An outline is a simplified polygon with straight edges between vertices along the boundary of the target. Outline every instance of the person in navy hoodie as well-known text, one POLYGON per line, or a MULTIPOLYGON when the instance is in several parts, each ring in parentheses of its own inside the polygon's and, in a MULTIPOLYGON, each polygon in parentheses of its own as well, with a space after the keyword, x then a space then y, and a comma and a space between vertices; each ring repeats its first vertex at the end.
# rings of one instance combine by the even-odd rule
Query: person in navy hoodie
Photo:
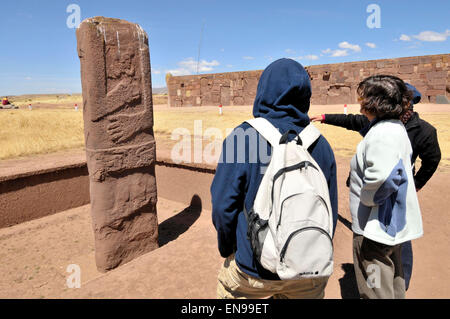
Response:
MULTIPOLYGON (((217 294, 219 298, 323 298, 327 279, 318 278, 283 281, 277 275, 266 270, 255 260, 247 235, 247 222, 243 212, 244 204, 248 211, 252 206, 264 173, 264 168, 270 163, 271 147, 248 123, 244 122, 236 128, 224 141, 221 155, 211 187, 212 205, 212 220, 217 231, 218 247, 221 256, 226 259, 220 271, 218 278, 217 294), (258 136, 255 142, 251 142, 249 136, 258 136), (237 143, 240 139, 244 143, 237 143)), ((292 59, 279 59, 268 66, 263 72, 259 81, 252 116, 265 118, 283 134, 289 131, 289 139, 293 139, 298 134, 310 123, 308 112, 310 106, 311 86, 309 77, 302 65, 292 59)), ((336 227, 338 212, 336 165, 334 154, 327 140, 322 136, 308 149, 325 175, 328 184, 333 216, 333 235, 336 227)))

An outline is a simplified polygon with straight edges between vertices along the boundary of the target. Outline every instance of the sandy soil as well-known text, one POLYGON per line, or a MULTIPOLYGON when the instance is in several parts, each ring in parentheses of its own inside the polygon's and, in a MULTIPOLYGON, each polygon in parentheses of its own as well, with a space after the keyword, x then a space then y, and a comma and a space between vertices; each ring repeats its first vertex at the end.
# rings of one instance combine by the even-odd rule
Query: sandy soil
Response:
MULTIPOLYGON (((187 207, 189 203, 182 203, 159 198, 158 207, 158 217, 160 224, 160 248, 133 261, 105 275, 96 270, 94 259, 94 243, 89 214, 89 206, 84 206, 54 215, 0 230, 0 298, 169 298, 215 298, 216 278, 222 260, 217 251, 216 234, 211 221, 211 212, 206 209, 201 210, 196 207, 187 207), (81 266, 82 289, 70 289, 66 287, 67 267, 70 263, 81 266)), ((445 266, 450 261, 447 245, 450 239, 450 222, 448 217, 450 202, 446 189, 450 177, 450 173, 438 173, 419 194, 424 223, 425 236, 413 242, 415 258, 413 277, 410 289, 407 294, 407 298, 450 298, 450 268, 445 266)), ((326 298, 352 298, 356 296, 351 254, 352 234, 347 225, 350 219, 347 203, 348 191, 344 184, 350 160, 338 157, 339 211, 341 216, 335 236, 335 271, 326 289, 326 298)), ((170 181, 175 176, 163 176, 170 181)))
MULTIPOLYGON (((87 205, 60 213, 0 230, 0 298, 59 298, 64 291, 68 290, 66 282, 68 276, 67 267, 72 264, 80 265, 81 270, 81 279, 82 285, 89 281, 102 275, 95 267, 94 241, 89 210, 89 205, 87 205)), ((160 239, 161 243, 166 243, 173 238, 172 232, 177 230, 166 227, 164 222, 166 219, 183 211, 187 205, 163 199, 159 199, 157 208, 158 216, 162 229, 160 239)))

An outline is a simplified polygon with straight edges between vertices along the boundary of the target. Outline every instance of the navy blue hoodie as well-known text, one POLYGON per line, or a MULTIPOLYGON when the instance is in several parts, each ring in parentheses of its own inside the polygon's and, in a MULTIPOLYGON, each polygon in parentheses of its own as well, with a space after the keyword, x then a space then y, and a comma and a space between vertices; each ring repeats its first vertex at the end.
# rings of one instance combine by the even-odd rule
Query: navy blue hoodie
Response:
MULTIPOLYGON (((260 147, 265 148, 270 161, 271 149, 270 143, 260 143, 265 140, 259 136, 249 124, 244 122, 233 131, 224 141, 221 156, 211 188, 212 202, 212 219, 218 235, 218 246, 221 256, 225 258, 234 253, 236 262, 240 269, 251 276, 264 279, 277 280, 278 276, 264 269, 254 260, 252 251, 247 236, 247 222, 243 213, 244 203, 247 210, 251 209, 263 176, 261 169, 269 164, 267 159, 262 158, 259 151, 260 147), (236 132, 243 131, 258 135, 256 146, 257 161, 250 160, 250 153, 254 153, 254 145, 250 145, 250 139, 245 139, 245 147, 238 147, 236 132), (229 150, 233 148, 234 152, 230 158, 235 160, 228 160, 226 152, 228 143, 233 143, 229 150), (245 151, 245 161, 237 159, 245 151)), ((311 86, 309 77, 305 69, 296 61, 289 59, 279 59, 268 66, 261 75, 253 108, 253 116, 266 118, 283 134, 290 130, 299 133, 311 122, 307 114, 310 106, 311 86)), ((334 223, 333 234, 336 226, 338 212, 336 172, 336 165, 333 150, 322 135, 309 149, 311 154, 323 171, 328 183, 334 223)), ((294 138, 296 134, 290 133, 289 138, 294 138)))

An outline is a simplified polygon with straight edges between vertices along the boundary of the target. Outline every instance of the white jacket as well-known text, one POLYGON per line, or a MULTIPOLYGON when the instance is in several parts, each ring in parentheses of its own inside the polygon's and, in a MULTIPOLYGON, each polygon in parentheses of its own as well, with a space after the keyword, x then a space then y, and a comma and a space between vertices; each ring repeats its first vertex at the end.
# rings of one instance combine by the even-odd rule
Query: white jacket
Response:
POLYGON ((371 122, 372 126, 358 146, 357 151, 351 162, 350 189, 350 209, 352 217, 352 231, 377 242, 392 246, 421 237, 423 233, 421 214, 413 177, 411 164, 412 148, 405 128, 400 120, 383 120, 371 122))

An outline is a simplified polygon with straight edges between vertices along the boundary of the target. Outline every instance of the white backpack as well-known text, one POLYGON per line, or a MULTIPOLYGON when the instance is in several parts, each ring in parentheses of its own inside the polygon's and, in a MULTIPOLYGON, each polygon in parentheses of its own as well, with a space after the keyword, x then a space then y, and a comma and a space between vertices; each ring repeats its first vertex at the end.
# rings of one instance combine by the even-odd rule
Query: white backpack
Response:
POLYGON ((256 195, 253 208, 248 212, 244 209, 248 224, 248 236, 255 257, 264 268, 276 274, 283 280, 291 280, 316 277, 329 277, 333 270, 333 248, 332 237, 333 221, 327 181, 319 166, 309 153, 308 149, 321 135, 319 130, 310 123, 292 142, 287 142, 288 132, 282 136, 278 130, 270 122, 263 118, 255 118, 247 122, 263 136, 272 146, 272 156, 256 195))

